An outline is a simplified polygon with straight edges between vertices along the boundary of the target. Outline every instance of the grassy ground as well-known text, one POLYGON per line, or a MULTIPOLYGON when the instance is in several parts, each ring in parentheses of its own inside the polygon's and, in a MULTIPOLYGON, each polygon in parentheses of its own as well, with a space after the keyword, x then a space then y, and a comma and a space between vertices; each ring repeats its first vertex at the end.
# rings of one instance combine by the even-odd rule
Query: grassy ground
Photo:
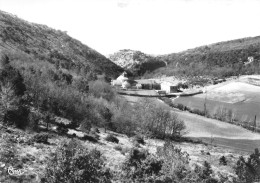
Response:
MULTIPOLYGON (((13 176, 9 176, 6 172, 7 166, 2 167, 2 162, 0 162, 1 166, 0 168, 2 172, 0 172, 1 181, 6 182, 38 183, 43 175, 46 164, 57 146, 63 140, 67 141, 70 139, 65 136, 53 135, 49 137, 48 144, 45 144, 33 142, 28 144, 27 140, 33 137, 33 134, 18 130, 14 130, 10 133, 2 129, 1 132, 2 136, 0 138, 0 149, 13 152, 16 161, 13 161, 13 156, 9 156, 10 153, 6 154, 7 158, 10 158, 9 165, 14 167, 18 164, 26 170, 25 174, 21 177, 18 178, 13 176), (15 141, 16 138, 24 139, 24 141, 15 141), (12 151, 12 147, 15 147, 15 151, 12 151), (4 145, 8 142, 8 146, 4 145)), ((192 166, 194 163, 201 164, 205 161, 210 162, 215 173, 220 172, 224 174, 234 174, 233 168, 232 168, 240 155, 248 156, 248 153, 227 148, 222 148, 209 145, 189 143, 184 142, 180 143, 175 142, 174 145, 189 153, 192 166), (228 161, 228 166, 219 166, 219 158, 224 155, 228 161)), ((130 150, 132 147, 136 146, 132 139, 124 135, 108 131, 105 133, 103 129, 100 129, 98 144, 87 141, 81 141, 86 148, 99 150, 106 159, 106 166, 115 171, 120 171, 121 166, 130 150), (118 144, 106 141, 105 138, 108 134, 112 134, 118 138, 119 142, 118 144)), ((164 142, 162 140, 150 139, 145 139, 145 145, 139 145, 139 148, 147 149, 151 153, 156 153, 157 146, 163 146, 164 142)))
MULTIPOLYGON (((186 136, 193 138, 198 138, 203 140, 206 142, 210 142, 211 137, 215 139, 214 143, 220 147, 226 147, 231 149, 238 150, 238 149, 242 151, 250 152, 256 148, 256 147, 260 147, 260 134, 257 134, 238 126, 208 118, 187 112, 180 111, 176 109, 171 108, 161 101, 157 99, 153 98, 150 100, 163 107, 166 109, 169 109, 175 112, 179 115, 180 119, 184 120, 188 132, 186 136)), ((139 97, 130 97, 131 101, 138 102, 139 97)))
POLYGON ((239 126, 234 125, 216 120, 207 118, 197 115, 186 112, 177 112, 180 118, 184 120, 188 132, 187 136, 200 139, 210 144, 213 140, 213 144, 222 147, 227 147, 231 149, 244 151, 247 152, 252 152, 256 148, 260 148, 260 134, 254 133, 239 126))
POLYGON ((236 81, 232 81, 216 85, 214 85, 207 88, 207 93, 205 93, 189 97, 180 97, 174 100, 175 103, 179 103, 189 107, 197 109, 204 110, 204 104, 206 100, 207 110, 213 115, 218 107, 224 107, 232 110, 236 114, 238 119, 245 121, 253 121, 257 114, 257 122, 260 127, 260 116, 258 116, 260 109, 260 87, 256 86, 246 83, 236 81))

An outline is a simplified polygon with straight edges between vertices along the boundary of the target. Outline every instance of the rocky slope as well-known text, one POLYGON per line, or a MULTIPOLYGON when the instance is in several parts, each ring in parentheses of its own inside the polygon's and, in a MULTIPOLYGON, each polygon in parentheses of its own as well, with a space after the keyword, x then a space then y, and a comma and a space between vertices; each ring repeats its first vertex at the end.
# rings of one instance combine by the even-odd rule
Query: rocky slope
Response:
POLYGON ((15 52, 19 51, 25 53, 29 55, 35 59, 44 60, 56 65, 64 69, 70 70, 71 69, 78 70, 83 69, 97 73, 104 73, 109 76, 115 77, 123 71, 123 69, 112 62, 104 56, 99 53, 93 49, 83 44, 79 41, 71 37, 64 31, 56 30, 46 26, 32 23, 28 22, 6 12, 0 11, 0 50, 6 50, 15 52))
POLYGON ((136 76, 144 74, 145 72, 149 72, 161 67, 164 67, 166 64, 162 61, 160 61, 154 57, 150 55, 148 55, 139 51, 136 51, 128 49, 123 49, 125 50, 121 50, 113 54, 109 55, 109 59, 121 67, 129 71, 136 76))

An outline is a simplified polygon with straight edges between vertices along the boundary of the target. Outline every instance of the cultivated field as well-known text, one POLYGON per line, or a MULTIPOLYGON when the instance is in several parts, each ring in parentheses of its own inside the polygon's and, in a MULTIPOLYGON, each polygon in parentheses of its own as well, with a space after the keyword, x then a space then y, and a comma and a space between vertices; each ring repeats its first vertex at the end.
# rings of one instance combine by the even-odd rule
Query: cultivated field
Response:
MULTIPOLYGON (((184 120, 188 132, 186 136, 200 139, 206 142, 211 143, 215 145, 241 151, 250 152, 255 148, 260 146, 260 134, 252 132, 239 126, 234 125, 216 120, 207 118, 194 114, 187 112, 180 111, 176 109, 171 108, 161 101, 154 98, 149 99, 157 103, 156 104, 168 109, 170 109, 175 112, 179 115, 180 119, 184 120)), ((131 96, 131 97, 127 96, 126 99, 132 102, 137 102, 142 97, 135 97, 131 96)))
POLYGON ((197 138, 209 143, 212 143, 221 147, 228 147, 232 149, 235 149, 243 151, 250 152, 255 148, 260 146, 260 134, 254 133, 239 126, 234 125, 216 120, 207 118, 194 114, 187 112, 176 112, 182 120, 184 120, 188 132, 187 136, 197 138))
POLYGON ((243 121, 253 122, 256 114, 257 116, 257 122, 260 127, 260 116, 258 116, 260 109, 260 87, 255 85, 250 84, 245 82, 241 79, 242 80, 231 81, 223 83, 217 85, 213 85, 206 88, 206 93, 200 94, 194 96, 186 97, 180 97, 174 100, 174 103, 180 103, 191 108, 199 109, 204 111, 204 104, 206 101, 206 107, 210 114, 214 114, 217 108, 224 107, 233 111, 237 117, 236 118, 243 121))

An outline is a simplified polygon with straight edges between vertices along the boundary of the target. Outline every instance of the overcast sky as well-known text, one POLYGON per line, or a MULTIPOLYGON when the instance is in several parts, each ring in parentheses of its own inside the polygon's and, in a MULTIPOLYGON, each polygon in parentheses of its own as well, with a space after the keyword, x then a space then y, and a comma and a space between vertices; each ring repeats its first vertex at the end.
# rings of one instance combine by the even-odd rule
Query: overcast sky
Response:
POLYGON ((11 13, 28 21, 47 25, 53 28, 67 31, 69 35, 77 39, 101 53, 106 55, 122 49, 132 49, 151 54, 163 54, 176 52, 202 45, 233 39, 260 35, 260 25, 259 21, 260 15, 260 0, 0 0, 0 9, 11 13))

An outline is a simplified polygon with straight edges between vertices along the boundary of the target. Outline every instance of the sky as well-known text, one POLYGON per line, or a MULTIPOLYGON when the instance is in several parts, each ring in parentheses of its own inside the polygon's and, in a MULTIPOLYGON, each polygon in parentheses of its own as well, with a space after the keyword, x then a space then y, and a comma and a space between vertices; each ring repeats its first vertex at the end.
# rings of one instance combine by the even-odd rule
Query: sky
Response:
POLYGON ((0 10, 14 14, 21 18, 34 23, 44 24, 48 26, 59 30, 66 31, 69 35, 105 55, 111 54, 122 49, 128 49, 139 50, 145 53, 157 55, 177 52, 203 45, 229 40, 260 35, 260 25, 259 21, 260 13, 260 0, 0 0, 0 10))

